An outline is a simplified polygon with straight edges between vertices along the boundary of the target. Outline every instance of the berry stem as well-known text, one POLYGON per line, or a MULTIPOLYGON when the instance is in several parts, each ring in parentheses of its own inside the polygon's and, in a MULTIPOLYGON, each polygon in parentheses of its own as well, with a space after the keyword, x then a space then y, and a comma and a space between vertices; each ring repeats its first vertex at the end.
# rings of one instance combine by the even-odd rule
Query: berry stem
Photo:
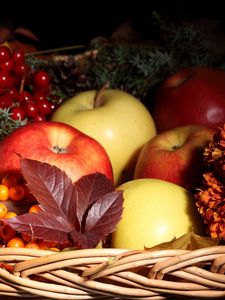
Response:
POLYGON ((21 80, 19 91, 19 93, 22 93, 24 89, 25 81, 25 76, 23 76, 21 80))

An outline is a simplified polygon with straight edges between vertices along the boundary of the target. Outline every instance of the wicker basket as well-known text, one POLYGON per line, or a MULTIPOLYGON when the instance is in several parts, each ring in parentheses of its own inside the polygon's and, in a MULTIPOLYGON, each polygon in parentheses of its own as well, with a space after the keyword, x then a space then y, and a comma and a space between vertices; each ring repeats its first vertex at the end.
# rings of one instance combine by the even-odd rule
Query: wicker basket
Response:
POLYGON ((8 299, 8 296, 37 299, 75 299, 79 300, 92 299, 122 299, 155 300, 173 298, 189 298, 193 299, 206 298, 220 298, 225 297, 225 246, 214 246, 191 251, 187 250, 177 250, 135 251, 109 248, 77 250, 58 252, 20 248, 0 248, 1 261, 0 276, 1 280, 0 287, 0 299, 8 299))

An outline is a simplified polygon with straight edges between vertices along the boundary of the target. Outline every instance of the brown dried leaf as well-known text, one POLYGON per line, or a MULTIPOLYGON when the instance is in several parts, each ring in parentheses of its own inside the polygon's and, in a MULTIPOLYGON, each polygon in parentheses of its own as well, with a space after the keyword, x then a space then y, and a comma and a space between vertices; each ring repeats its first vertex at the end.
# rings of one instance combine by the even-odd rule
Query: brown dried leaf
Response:
POLYGON ((174 238, 170 241, 159 244, 153 247, 149 248, 146 247, 145 249, 150 251, 155 250, 173 249, 194 250, 207 247, 214 246, 219 244, 220 240, 209 238, 211 237, 201 236, 196 234, 192 231, 178 238, 174 238))

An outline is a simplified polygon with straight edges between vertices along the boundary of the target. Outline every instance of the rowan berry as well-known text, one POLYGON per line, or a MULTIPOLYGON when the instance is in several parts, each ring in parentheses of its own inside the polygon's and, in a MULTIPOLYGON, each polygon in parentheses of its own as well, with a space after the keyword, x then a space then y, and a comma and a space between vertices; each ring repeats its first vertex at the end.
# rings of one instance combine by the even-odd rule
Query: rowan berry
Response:
POLYGON ((9 197, 9 190, 7 186, 0 184, 0 201, 6 201, 9 197))
POLYGON ((26 233, 22 232, 21 235, 22 239, 26 242, 30 242, 31 240, 31 236, 26 233))
POLYGON ((11 59, 11 53, 9 47, 2 45, 0 47, 0 62, 1 64, 11 59))
POLYGON ((17 216, 17 214, 16 213, 12 211, 8 211, 4 217, 5 219, 9 219, 17 216))
POLYGON ((17 201, 21 200, 24 196, 25 192, 22 186, 20 185, 16 185, 9 188, 9 196, 13 201, 17 201))
POLYGON ((39 249, 39 245, 35 242, 30 242, 26 244, 25 247, 26 248, 35 249, 39 249))
POLYGON ((35 74, 34 72, 33 79, 33 83, 36 89, 37 88, 39 90, 49 88, 50 84, 50 78, 48 73, 43 70, 38 70, 35 74))
POLYGON ((5 224, 1 227, 0 234, 1 238, 6 242, 15 237, 16 235, 16 231, 7 224, 5 224))
POLYGON ((7 242, 7 247, 22 248, 24 248, 25 244, 22 238, 16 237, 15 237, 11 239, 7 242))
POLYGON ((36 204, 32 205, 29 209, 29 213, 39 213, 37 212, 41 211, 41 209, 40 205, 36 204))
POLYGON ((3 203, 0 203, 0 218, 4 218, 8 211, 8 210, 7 206, 3 203))
POLYGON ((38 244, 40 249, 45 250, 49 249, 56 246, 58 244, 55 242, 51 241, 47 241, 41 240, 38 244))
POLYGON ((18 182, 18 181, 15 175, 12 175, 9 174, 5 175, 2 179, 2 184, 8 187, 9 188, 17 184, 18 182))

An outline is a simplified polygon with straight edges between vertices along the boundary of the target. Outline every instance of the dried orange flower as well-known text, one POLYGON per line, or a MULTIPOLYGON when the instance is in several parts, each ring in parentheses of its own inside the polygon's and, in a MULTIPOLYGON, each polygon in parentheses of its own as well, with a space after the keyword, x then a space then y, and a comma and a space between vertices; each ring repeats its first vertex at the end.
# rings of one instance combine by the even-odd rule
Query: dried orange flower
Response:
POLYGON ((208 230, 212 238, 216 238, 225 239, 225 187, 215 176, 214 172, 203 173, 203 186, 201 190, 200 188, 195 196, 197 200, 196 204, 199 212, 202 216, 204 220, 205 224, 207 224, 208 230))
POLYGON ((225 179, 225 124, 223 124, 223 126, 217 128, 217 129, 213 137, 213 141, 209 143, 209 146, 205 148, 204 153, 204 162, 209 166, 211 170, 215 171, 216 174, 225 179))
POLYGON ((195 197, 197 201, 196 204, 199 212, 202 216, 207 227, 208 231, 212 238, 217 238, 225 240, 225 123, 222 127, 218 127, 213 137, 213 139, 205 149, 203 154, 204 158, 204 162, 208 168, 208 172, 203 173, 203 179, 201 188, 196 191, 195 197))

